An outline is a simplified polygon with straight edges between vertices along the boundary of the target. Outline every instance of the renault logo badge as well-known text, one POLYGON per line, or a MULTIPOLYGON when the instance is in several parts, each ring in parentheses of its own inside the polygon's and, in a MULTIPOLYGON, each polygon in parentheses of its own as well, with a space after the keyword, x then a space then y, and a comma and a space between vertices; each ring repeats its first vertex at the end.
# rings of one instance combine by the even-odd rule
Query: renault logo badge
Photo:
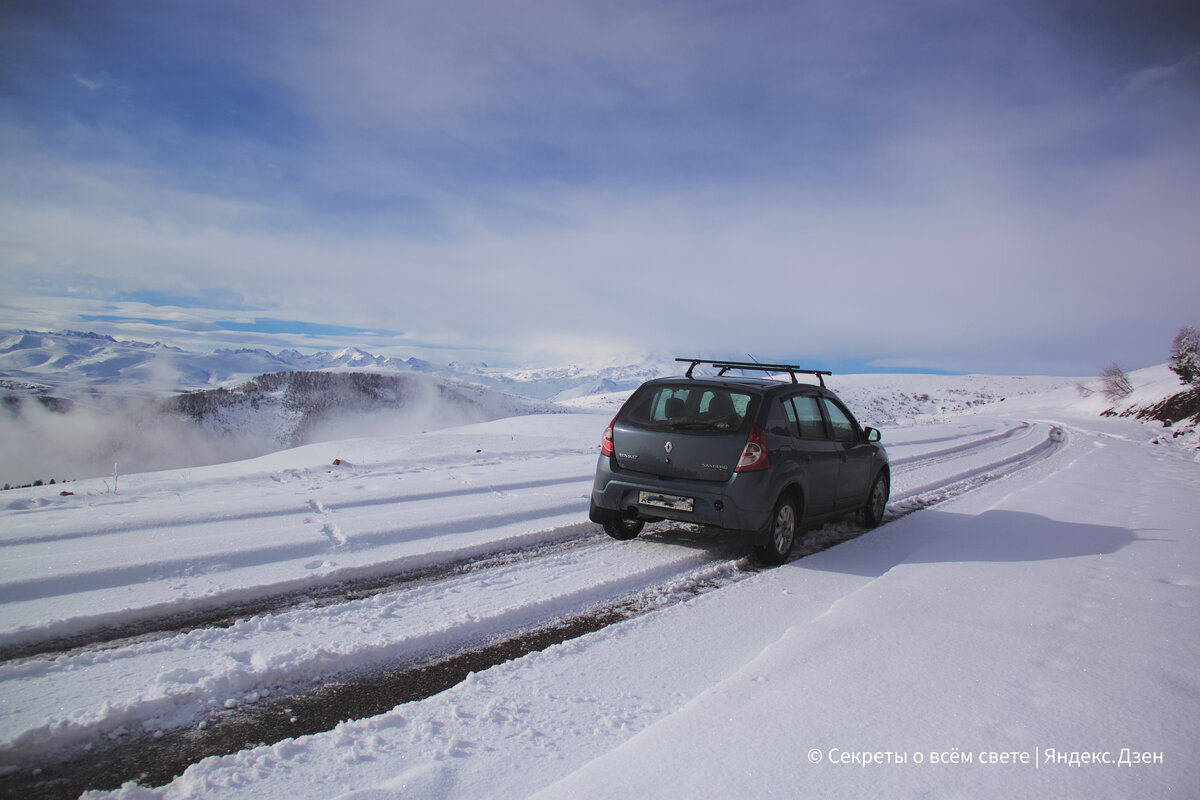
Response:
POLYGON ((665 445, 665 452, 669 454, 671 453, 673 449, 673 445, 672 443, 668 441, 665 445))

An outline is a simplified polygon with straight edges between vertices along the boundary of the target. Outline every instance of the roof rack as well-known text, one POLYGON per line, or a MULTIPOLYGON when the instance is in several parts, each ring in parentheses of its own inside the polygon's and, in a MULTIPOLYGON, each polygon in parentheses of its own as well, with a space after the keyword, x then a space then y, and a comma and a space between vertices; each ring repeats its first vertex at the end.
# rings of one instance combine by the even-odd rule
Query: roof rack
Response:
POLYGON ((691 362, 685 374, 689 378, 693 377, 692 372, 697 365, 708 364, 719 370, 718 375, 723 377, 730 369, 751 370, 770 372, 788 372, 794 384, 798 383, 797 374, 816 375, 822 388, 825 388, 824 376, 831 376, 832 372, 824 370, 818 370, 804 369, 796 365, 776 364, 763 364, 755 362, 739 362, 724 360, 714 360, 691 358, 675 358, 677 362, 691 362))

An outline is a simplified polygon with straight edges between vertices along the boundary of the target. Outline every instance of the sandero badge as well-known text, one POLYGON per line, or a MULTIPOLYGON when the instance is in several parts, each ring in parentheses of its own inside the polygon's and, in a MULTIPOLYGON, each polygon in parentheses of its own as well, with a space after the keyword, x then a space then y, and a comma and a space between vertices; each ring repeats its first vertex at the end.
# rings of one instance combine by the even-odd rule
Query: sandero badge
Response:
POLYGON ((689 365, 682 376, 648 381, 636 390, 604 431, 590 502, 590 518, 616 539, 636 538, 647 521, 678 520, 751 534, 758 558, 773 565, 785 561, 796 539, 806 529, 828 518, 854 512, 870 527, 882 520, 890 490, 890 467, 877 429, 861 426, 840 399, 824 383, 830 372, 789 365, 679 358, 689 365), (818 384, 800 383, 799 375, 816 376, 818 384), (717 374, 695 375, 700 364, 717 374), (774 374, 746 378, 744 372, 774 374))

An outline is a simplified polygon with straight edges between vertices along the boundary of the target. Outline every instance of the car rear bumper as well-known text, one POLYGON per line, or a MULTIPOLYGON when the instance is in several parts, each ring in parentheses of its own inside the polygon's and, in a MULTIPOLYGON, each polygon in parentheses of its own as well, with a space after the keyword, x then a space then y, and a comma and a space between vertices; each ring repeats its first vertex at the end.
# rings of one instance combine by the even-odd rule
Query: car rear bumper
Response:
POLYGON ((660 480, 650 476, 614 469, 610 457, 600 456, 591 497, 593 508, 606 509, 649 520, 666 519, 712 526, 734 530, 757 531, 765 526, 775 501, 760 474, 735 475, 730 481, 719 483, 682 480, 660 480), (688 511, 645 504, 639 501, 642 492, 692 499, 693 509, 688 511))

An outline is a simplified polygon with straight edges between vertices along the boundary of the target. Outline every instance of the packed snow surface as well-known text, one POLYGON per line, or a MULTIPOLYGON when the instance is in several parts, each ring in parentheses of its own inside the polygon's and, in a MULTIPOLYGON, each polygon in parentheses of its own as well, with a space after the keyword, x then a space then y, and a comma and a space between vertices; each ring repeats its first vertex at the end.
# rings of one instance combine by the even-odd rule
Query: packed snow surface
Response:
POLYGON ((345 673, 406 663, 524 631, 628 597, 658 610, 476 674, 441 694, 317 734, 201 761, 164 788, 127 787, 95 796, 344 798, 473 797, 1200 797, 1195 751, 1200 719, 1200 464, 1187 448, 1152 443, 1153 430, 1131 420, 1103 418, 1070 388, 964 382, 963 403, 947 406, 949 378, 932 378, 936 391, 922 391, 920 377, 902 377, 911 413, 871 420, 872 397, 895 396, 900 386, 851 385, 844 393, 863 419, 881 422, 894 470, 889 522, 857 536, 851 523, 833 523, 815 537, 850 538, 826 550, 810 546, 781 568, 750 571, 743 547, 722 533, 659 522, 630 543, 611 541, 586 519, 598 439, 613 410, 603 397, 577 403, 580 413, 519 417, 422 434, 322 443, 244 462, 5 492, 0 510, 0 648, 37 647, 103 629, 317 590, 335 583, 432 569, 437 576, 359 599, 277 609, 215 626, 10 659, 0 665, 0 769, 15 773, 49 754, 106 737, 203 725, 212 715, 345 673))

